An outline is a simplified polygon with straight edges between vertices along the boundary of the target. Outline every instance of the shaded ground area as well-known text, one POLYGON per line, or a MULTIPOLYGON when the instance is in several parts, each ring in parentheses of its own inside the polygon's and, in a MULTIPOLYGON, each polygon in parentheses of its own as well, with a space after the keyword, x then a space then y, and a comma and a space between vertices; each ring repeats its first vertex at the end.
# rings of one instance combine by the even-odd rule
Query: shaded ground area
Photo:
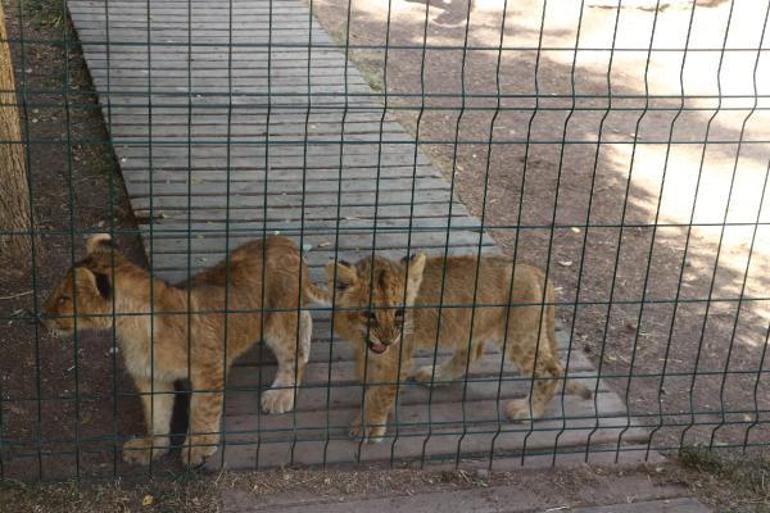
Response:
POLYGON ((314 12, 381 94, 371 100, 384 102, 396 118, 413 131, 453 184, 457 194, 509 253, 522 260, 546 265, 558 285, 561 321, 572 335, 573 347, 589 354, 600 372, 627 401, 632 413, 655 428, 651 447, 674 448, 683 444, 765 444, 768 393, 765 354, 770 316, 767 300, 770 241, 767 223, 768 117, 766 95, 770 90, 767 52, 761 52, 768 3, 692 2, 632 2, 574 2, 529 0, 505 3, 501 0, 428 2, 399 0, 388 2, 314 0, 314 12))
MULTIPOLYGON (((22 19, 15 1, 5 3, 18 91, 26 98, 24 127, 27 135, 36 229, 44 234, 35 248, 34 270, 30 275, 11 263, 0 268, 0 314, 2 325, 0 341, 0 438, 22 444, 0 447, 0 475, 52 478, 72 477, 77 474, 111 473, 115 454, 110 450, 114 436, 138 428, 142 414, 132 386, 112 345, 112 337, 103 334, 80 336, 75 347, 71 340, 58 340, 22 318, 25 311, 35 311, 72 262, 83 254, 83 230, 132 230, 136 227, 90 83, 85 65, 76 47, 65 48, 65 37, 73 44, 71 29, 58 2, 28 2, 22 19), (78 436, 84 449, 77 454, 69 441, 56 449, 56 440, 71 440, 78 436), (36 440, 54 441, 45 452, 37 451, 36 440), (10 460, 19 451, 33 457, 10 460)), ((143 264, 144 253, 137 235, 120 235, 115 238, 129 257, 143 264)))

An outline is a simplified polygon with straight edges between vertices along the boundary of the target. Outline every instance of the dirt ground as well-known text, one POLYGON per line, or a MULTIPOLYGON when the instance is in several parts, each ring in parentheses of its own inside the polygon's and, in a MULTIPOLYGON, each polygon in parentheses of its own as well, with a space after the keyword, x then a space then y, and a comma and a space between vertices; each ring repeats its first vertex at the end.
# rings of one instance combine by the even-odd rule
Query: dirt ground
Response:
POLYGON ((767 102, 763 95, 770 92, 768 52, 758 52, 769 5, 755 2, 700 1, 694 10, 690 1, 644 2, 583 1, 541 1, 392 0, 388 2, 313 0, 315 17, 348 52, 398 120, 416 135, 474 215, 479 216, 503 248, 521 260, 547 266, 558 287, 561 323, 572 336, 574 349, 588 352, 599 372, 629 404, 632 413, 654 428, 651 445, 661 449, 697 444, 765 444, 768 401, 765 354, 770 316, 767 299, 770 240, 766 188, 770 153, 767 102))
POLYGON ((29 168, 31 172, 33 208, 40 239, 35 247, 33 272, 7 262, 0 269, 0 315, 3 325, 0 335, 0 439, 15 441, 0 448, 0 475, 31 478, 68 478, 77 475, 112 475, 115 454, 111 449, 113 437, 139 428, 139 402, 113 348, 111 337, 102 335, 79 335, 76 347, 70 340, 58 340, 26 319, 25 312, 34 312, 70 264, 83 254, 83 230, 128 230, 116 236, 119 246, 134 260, 143 264, 144 254, 139 237, 129 232, 136 228, 121 178, 111 150, 85 65, 77 49, 54 41, 62 41, 70 29, 57 2, 26 2, 27 10, 22 24, 16 2, 4 3, 12 49, 18 90, 26 93, 29 168), (65 77, 69 77, 69 96, 63 95, 65 77), (75 451, 74 439, 81 441, 81 451, 75 451), (17 41, 23 37, 27 41, 23 48, 17 41))
POLYGON ((630 467, 579 466, 567 468, 537 469, 521 472, 422 471, 406 469, 343 471, 316 471, 281 469, 259 472, 223 473, 213 477, 203 477, 194 473, 169 473, 153 480, 137 479, 106 481, 23 484, 18 482, 0 483, 0 510, 22 513, 86 513, 107 511, 212 513, 234 510, 291 507, 298 504, 322 504, 388 497, 397 502, 400 497, 431 493, 466 491, 481 488, 511 487, 534 505, 530 510, 522 504, 510 505, 518 511, 568 511, 574 507, 624 503, 660 498, 693 496, 718 512, 745 513, 764 513, 770 511, 770 493, 765 482, 769 469, 766 461, 737 462, 705 453, 690 453, 679 465, 671 463, 630 467))

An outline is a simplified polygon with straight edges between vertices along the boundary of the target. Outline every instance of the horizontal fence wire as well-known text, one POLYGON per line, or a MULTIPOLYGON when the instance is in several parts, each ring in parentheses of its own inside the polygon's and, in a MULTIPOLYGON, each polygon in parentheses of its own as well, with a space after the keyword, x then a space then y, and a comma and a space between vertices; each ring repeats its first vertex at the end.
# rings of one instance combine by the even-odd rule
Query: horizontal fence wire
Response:
POLYGON ((0 123, 17 116, 22 136, 0 129, 0 153, 21 151, 31 225, 20 227, 0 201, 1 259, 0 320, 7 328, 0 338, 0 481, 159 475, 186 465, 210 470, 448 463, 495 468, 503 462, 640 461, 693 446, 741 452, 762 451, 770 439, 766 352, 770 331, 767 191, 770 159, 767 23, 770 1, 519 1, 428 3, 404 1, 229 0, 214 6, 202 0, 14 0, 7 3, 0 49, 10 51, 16 83, 0 83, 0 123), (24 253, 12 255, 6 241, 29 240, 24 253))

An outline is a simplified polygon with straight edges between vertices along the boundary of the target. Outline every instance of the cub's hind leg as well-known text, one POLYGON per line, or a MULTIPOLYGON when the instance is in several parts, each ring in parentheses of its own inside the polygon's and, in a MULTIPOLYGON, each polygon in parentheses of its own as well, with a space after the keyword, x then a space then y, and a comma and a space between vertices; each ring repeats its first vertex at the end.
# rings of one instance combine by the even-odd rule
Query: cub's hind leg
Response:
POLYGON ((147 436, 131 439, 123 444, 123 458, 127 463, 148 464, 151 459, 155 459, 168 452, 170 442, 169 437, 171 417, 173 409, 174 395, 173 382, 155 381, 142 377, 135 377, 134 380, 143 404, 145 423, 147 427, 147 436))
POLYGON ((419 367, 412 375, 412 378, 419 383, 425 385, 443 385, 464 375, 473 363, 478 360, 483 353, 484 349, 484 343, 480 341, 473 341, 470 352, 468 350, 467 343, 463 344, 458 348, 450 359, 438 365, 427 365, 419 367))
POLYGON ((269 322, 265 341, 275 354, 278 364, 278 369, 273 383, 270 389, 263 392, 261 399, 262 410, 267 413, 281 414, 292 410, 295 402, 295 385, 300 385, 305 366, 309 360, 312 331, 312 319, 308 311, 300 311, 299 316, 299 331, 297 327, 297 312, 274 313, 269 322))
POLYGON ((511 420, 518 421, 540 418, 554 395, 562 373, 562 369, 556 352, 555 335, 552 322, 553 306, 547 306, 541 317, 541 307, 512 308, 511 312, 510 327, 505 352, 507 357, 519 370, 521 375, 532 377, 530 392, 527 398, 509 401, 506 406, 506 414, 511 420))

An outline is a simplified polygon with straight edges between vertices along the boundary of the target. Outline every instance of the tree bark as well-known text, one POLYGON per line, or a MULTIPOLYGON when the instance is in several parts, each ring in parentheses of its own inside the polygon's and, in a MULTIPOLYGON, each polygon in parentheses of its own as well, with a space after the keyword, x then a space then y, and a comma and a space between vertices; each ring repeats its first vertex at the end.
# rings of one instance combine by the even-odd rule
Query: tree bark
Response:
POLYGON ((31 217, 26 165, 17 98, 15 91, 15 83, 7 34, 2 0, 0 3, 0 218, 0 255, 12 259, 20 264, 30 263, 31 235, 18 233, 10 234, 6 232, 22 232, 31 230, 31 217))

